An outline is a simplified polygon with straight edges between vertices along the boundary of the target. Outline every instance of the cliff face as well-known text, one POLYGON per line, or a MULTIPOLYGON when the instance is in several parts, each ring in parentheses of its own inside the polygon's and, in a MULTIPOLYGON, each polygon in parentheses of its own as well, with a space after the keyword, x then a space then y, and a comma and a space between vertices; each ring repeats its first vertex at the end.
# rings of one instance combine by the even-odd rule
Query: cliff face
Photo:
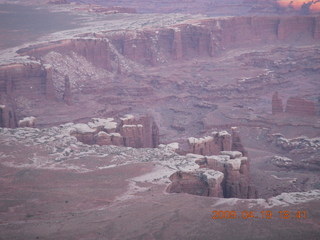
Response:
POLYGON ((23 97, 31 99, 36 98, 39 96, 45 97, 48 99, 54 99, 54 89, 52 79, 52 68, 48 65, 43 65, 36 63, 27 63, 23 64, 12 64, 4 66, 0 66, 0 104, 4 106, 1 108, 0 117, 0 126, 12 128, 17 126, 16 107, 16 103, 15 101, 16 97, 23 97))
POLYGON ((227 132, 225 131, 221 131, 223 132, 213 132, 211 136, 206 137, 197 139, 192 137, 188 139, 189 150, 187 151, 190 153, 204 155, 215 155, 220 154, 220 151, 231 151, 232 143, 232 139, 231 135, 227 132))
POLYGON ((34 46, 20 50, 19 53, 23 55, 30 55, 38 58, 51 51, 55 51, 67 54, 71 51, 78 53, 97 66, 104 68, 110 71, 117 71, 118 65, 121 55, 135 62, 146 65, 153 65, 165 62, 179 60, 183 58, 191 58, 199 56, 213 56, 220 53, 223 50, 246 45, 286 41, 292 42, 301 41, 309 41, 318 40, 320 36, 319 32, 320 18, 311 16, 297 16, 283 17, 275 16, 273 17, 228 17, 186 22, 186 23, 167 28, 137 31, 119 31, 110 33, 88 34, 81 35, 79 39, 65 40, 34 46))
POLYGON ((282 99, 280 98, 279 97, 277 92, 273 94, 272 101, 272 114, 284 113, 297 116, 318 116, 319 114, 318 110, 317 105, 315 102, 304 99, 300 97, 290 97, 287 101, 285 111, 283 108, 282 103, 282 99))
MULTIPOLYGON (((79 34, 77 38, 50 42, 32 46, 19 50, 18 53, 25 56, 31 56, 37 59, 41 59, 50 52, 55 52, 69 57, 74 53, 85 58, 89 62, 95 66, 117 74, 129 73, 131 67, 137 64, 152 66, 170 62, 199 57, 213 57, 228 49, 270 43, 316 41, 320 39, 320 18, 312 16, 299 16, 283 17, 275 16, 273 17, 227 17, 202 20, 190 20, 178 25, 159 29, 129 30, 97 33, 79 34)), ((18 95, 35 96, 39 94, 45 95, 50 98, 54 98, 54 91, 52 81, 52 67, 35 62, 21 64, 11 64, 0 67, 0 92, 9 95, 18 95)))
POLYGON ((3 128, 15 128, 17 125, 17 121, 14 109, 10 106, 6 105, 0 105, 0 127, 3 128))
POLYGON ((23 96, 29 97, 40 94, 47 96, 49 98, 53 98, 54 91, 52 81, 52 70, 50 66, 46 65, 42 65, 38 63, 27 63, 23 64, 13 64, 4 66, 0 66, 0 94, 6 94, 8 97, 23 96))
POLYGON ((314 116, 318 115, 316 109, 315 103, 311 101, 306 100, 298 97, 290 97, 287 102, 287 104, 285 112, 291 114, 303 116, 314 116))

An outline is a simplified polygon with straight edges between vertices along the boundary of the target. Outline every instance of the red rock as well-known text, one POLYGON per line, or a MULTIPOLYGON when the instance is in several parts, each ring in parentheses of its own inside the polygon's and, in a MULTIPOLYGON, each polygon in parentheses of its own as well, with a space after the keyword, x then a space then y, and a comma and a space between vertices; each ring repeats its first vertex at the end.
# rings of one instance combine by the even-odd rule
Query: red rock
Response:
POLYGON ((236 197, 239 198, 255 198, 257 194, 256 193, 253 186, 251 186, 250 181, 250 175, 248 157, 242 157, 242 154, 239 152, 235 152, 229 151, 231 152, 222 152, 228 155, 207 156, 205 165, 202 161, 200 167, 204 168, 203 167, 211 169, 222 172, 224 174, 224 178, 222 183, 223 191, 223 196, 226 198, 236 197))
POLYGON ((221 172, 209 170, 198 170, 200 171, 188 172, 184 172, 180 171, 176 172, 169 177, 172 183, 167 187, 167 192, 172 193, 187 193, 195 195, 215 197, 221 197, 223 196, 221 184, 223 179, 223 175, 221 172))
POLYGON ((152 148, 159 146, 159 132, 158 128, 156 124, 150 116, 136 117, 132 115, 127 115, 123 118, 121 118, 120 128, 119 132, 124 138, 125 146, 133 147, 137 147, 152 148))
POLYGON ((241 141, 241 140, 238 128, 237 127, 233 127, 231 128, 232 132, 231 134, 232 138, 232 151, 238 151, 242 153, 244 155, 242 156, 247 156, 248 154, 243 145, 241 141))
POLYGON ((153 148, 159 146, 159 133, 158 128, 156 124, 150 116, 143 116, 139 118, 132 115, 127 115, 123 118, 120 118, 121 122, 118 127, 113 118, 105 119, 101 119, 95 118, 87 124, 75 124, 72 128, 71 135, 75 136, 78 140, 86 144, 111 145, 131 147, 138 148, 153 148))
POLYGON ((17 96, 22 96, 30 98, 34 98, 39 95, 43 95, 48 97, 52 99, 54 90, 53 88, 51 68, 47 65, 44 66, 39 63, 33 63, 19 64, 12 64, 8 65, 0 66, 0 94, 6 94, 8 98, 13 98, 17 96))
POLYGON ((318 114, 316 110, 316 107, 314 102, 310 101, 297 97, 290 97, 287 102, 287 104, 285 112, 287 113, 296 115, 301 116, 317 116, 318 114))
POLYGON ((230 151, 232 146, 231 135, 225 131, 220 131, 222 132, 213 132, 212 135, 214 136, 209 136, 202 138, 188 138, 188 142, 189 148, 188 152, 191 153, 203 155, 216 155, 220 154, 220 151, 230 151))
POLYGON ((103 131, 102 131, 98 133, 95 138, 96 138, 95 140, 96 144, 101 145, 111 145, 120 146, 124 146, 124 144, 123 137, 118 133, 113 133, 109 134, 103 131))
POLYGON ((137 63, 145 65, 156 65, 163 62, 178 61, 185 58, 194 58, 200 56, 214 56, 220 53, 226 49, 248 45, 262 44, 278 41, 293 41, 300 40, 313 41, 319 39, 319 17, 311 16, 290 16, 286 17, 274 16, 261 16, 257 17, 237 17, 221 18, 195 21, 196 24, 181 24, 170 28, 124 31, 100 34, 92 34, 96 38, 64 40, 32 46, 19 50, 18 53, 22 55, 27 55, 39 58, 51 51, 55 51, 64 54, 74 52, 84 57, 95 66, 100 67, 112 72, 125 72, 125 69, 121 69, 119 57, 121 55, 137 63), (302 35, 304 39, 300 39, 302 35))
POLYGON ((279 98, 278 93, 279 92, 275 92, 272 97, 272 114, 274 114, 274 115, 279 113, 283 113, 284 109, 283 108, 282 100, 279 98))

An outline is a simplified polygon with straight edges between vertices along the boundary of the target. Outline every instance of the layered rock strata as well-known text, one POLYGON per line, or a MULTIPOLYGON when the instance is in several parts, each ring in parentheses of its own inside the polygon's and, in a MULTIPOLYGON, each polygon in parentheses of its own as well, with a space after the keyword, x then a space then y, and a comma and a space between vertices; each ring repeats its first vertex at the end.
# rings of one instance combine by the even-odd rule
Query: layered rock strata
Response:
POLYGON ((290 114, 302 116, 314 116, 318 115, 317 110, 316 112, 316 107, 314 102, 310 101, 297 97, 290 97, 287 102, 287 104, 285 112, 290 114))
POLYGON ((39 95, 43 95, 50 99, 54 99, 54 91, 52 79, 52 69, 50 65, 42 64, 35 62, 29 62, 31 63, 12 64, 8 65, 0 66, 0 94, 2 95, 6 94, 8 98, 13 98, 17 96, 23 96, 27 97, 32 98, 39 95))
POLYGON ((287 100, 285 110, 282 104, 282 100, 283 99, 279 98, 278 92, 277 92, 273 94, 272 99, 272 114, 275 114, 284 113, 297 116, 318 116, 319 114, 319 108, 314 101, 307 100, 300 97, 291 97, 287 100))

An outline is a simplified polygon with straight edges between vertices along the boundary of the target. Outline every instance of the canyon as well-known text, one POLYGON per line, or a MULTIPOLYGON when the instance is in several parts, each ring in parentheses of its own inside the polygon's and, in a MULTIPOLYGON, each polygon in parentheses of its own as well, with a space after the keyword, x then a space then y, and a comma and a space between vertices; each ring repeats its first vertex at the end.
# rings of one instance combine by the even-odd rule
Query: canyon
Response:
POLYGON ((294 9, 283 9, 274 1, 227 1, 223 3, 203 1, 180 2, 152 1, 148 6, 141 1, 112 1, 105 3, 98 1, 83 1, 87 4, 65 1, 50 1, 46 4, 35 0, 28 3, 19 1, 9 7, 7 1, 0 1, 0 5, 9 12, 17 6, 30 10, 38 21, 63 15, 75 22, 61 24, 57 30, 40 34, 31 28, 26 33, 26 40, 14 43, 2 37, 0 49, 0 192, 3 197, 0 201, 0 239, 180 239, 184 238, 193 239, 252 239, 256 236, 266 239, 316 239, 320 236, 319 227, 320 181, 319 177, 320 91, 319 79, 320 67, 320 16, 314 12, 302 15, 294 9), (257 219, 212 219, 212 211, 234 211, 254 211, 257 219), (307 211, 308 219, 283 220, 275 214, 284 210, 307 211), (256 214, 269 209, 274 215, 265 230, 265 220, 256 214))

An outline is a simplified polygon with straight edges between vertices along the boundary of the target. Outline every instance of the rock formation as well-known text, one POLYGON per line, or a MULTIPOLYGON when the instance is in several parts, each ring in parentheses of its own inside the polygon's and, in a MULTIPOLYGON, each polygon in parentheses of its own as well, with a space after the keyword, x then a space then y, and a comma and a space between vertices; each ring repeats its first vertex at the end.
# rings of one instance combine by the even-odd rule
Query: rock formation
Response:
POLYGON ((316 104, 312 101, 306 100, 300 97, 290 97, 287 101, 285 111, 284 111, 281 98, 279 98, 278 92, 275 92, 272 97, 272 114, 276 114, 285 112, 285 113, 298 116, 315 116, 319 115, 316 104))
POLYGON ((45 96, 50 99, 52 99, 54 95, 53 83, 52 82, 52 68, 48 65, 42 65, 39 63, 33 62, 22 64, 12 64, 0 66, 0 94, 6 94, 8 98, 13 98, 17 96, 22 96, 32 98, 34 98, 39 95, 45 96))
POLYGON ((64 89, 63 100, 64 100, 66 104, 71 105, 72 101, 72 97, 71 90, 70 80, 68 75, 66 75, 64 81, 64 89))
POLYGON ((158 128, 156 124, 150 116, 144 116, 139 118, 132 115, 127 115, 123 118, 120 118, 121 122, 119 128, 120 128, 119 132, 124 138, 125 146, 134 147, 148 147, 153 148, 159 146, 159 132, 158 128))
POLYGON ((221 150, 222 151, 231 151, 232 141, 231 135, 227 132, 226 131, 222 131, 220 132, 214 132, 213 131, 212 136, 208 136, 203 138, 194 138, 192 137, 188 138, 188 142, 189 148, 188 152, 191 153, 203 155, 210 155, 219 154, 221 150))
POLYGON ((278 93, 279 92, 275 92, 272 97, 272 114, 274 114, 274 115, 279 113, 283 113, 284 109, 283 108, 283 104, 281 99, 279 98, 278 93))
POLYGON ((251 45, 269 42, 280 41, 289 41, 294 40, 303 35, 306 41, 317 41, 320 18, 313 16, 295 16, 285 17, 275 16, 273 17, 240 17, 220 18, 203 20, 195 24, 181 24, 170 28, 136 31, 123 31, 93 35, 91 34, 89 39, 85 39, 86 34, 83 34, 83 38, 56 41, 45 44, 41 44, 18 50, 19 54, 40 58, 51 51, 60 52, 64 54, 68 54, 74 52, 84 57, 90 62, 97 66, 113 72, 119 72, 119 64, 122 56, 137 63, 145 65, 154 65, 177 60, 194 58, 198 56, 202 56, 213 57, 225 50, 239 46, 251 45))
POLYGON ((171 184, 167 188, 167 192, 172 193, 187 193, 195 195, 203 196, 218 197, 223 197, 223 192, 221 184, 223 180, 223 174, 219 171, 199 169, 199 170, 191 172, 184 172, 180 171, 176 172, 169 177, 171 184))
POLYGON ((5 128, 14 128, 17 126, 17 122, 15 113, 12 108, 7 106, 8 105, 0 105, 0 127, 5 128))
POLYGON ((119 123, 116 122, 114 118, 103 119, 95 118, 87 124, 83 124, 83 123, 72 125, 70 134, 76 137, 80 141, 86 144, 111 145, 131 147, 138 148, 156 148, 159 144, 159 133, 158 128, 156 124, 150 116, 136 117, 132 115, 127 115, 124 117, 119 119, 119 123))
POLYGON ((233 197, 244 198, 253 198, 257 197, 256 191, 250 183, 249 163, 247 157, 243 157, 242 153, 237 151, 222 151, 220 155, 206 156, 202 156, 190 155, 201 168, 206 168, 221 172, 224 174, 224 178, 222 182, 223 196, 227 198, 233 197))
POLYGON ((290 169, 301 169, 313 171, 320 171, 320 138, 309 138, 303 136, 291 139, 286 139, 283 135, 279 134, 273 134, 269 136, 269 140, 271 144, 275 146, 281 150, 281 156, 274 156, 270 159, 272 164, 278 167, 290 169))
POLYGON ((316 107, 314 102, 310 101, 297 97, 290 97, 287 102, 287 105, 285 111, 287 113, 300 116, 314 116, 318 115, 317 110, 316 112, 316 107))
POLYGON ((21 120, 18 121, 18 127, 29 127, 34 128, 35 126, 36 118, 32 116, 30 117, 26 117, 21 120))
POLYGON ((231 146, 232 151, 238 151, 242 153, 244 155, 242 156, 247 156, 248 154, 243 145, 241 141, 240 135, 239 131, 237 127, 233 127, 231 128, 232 134, 231 132, 232 140, 232 148, 231 146))

